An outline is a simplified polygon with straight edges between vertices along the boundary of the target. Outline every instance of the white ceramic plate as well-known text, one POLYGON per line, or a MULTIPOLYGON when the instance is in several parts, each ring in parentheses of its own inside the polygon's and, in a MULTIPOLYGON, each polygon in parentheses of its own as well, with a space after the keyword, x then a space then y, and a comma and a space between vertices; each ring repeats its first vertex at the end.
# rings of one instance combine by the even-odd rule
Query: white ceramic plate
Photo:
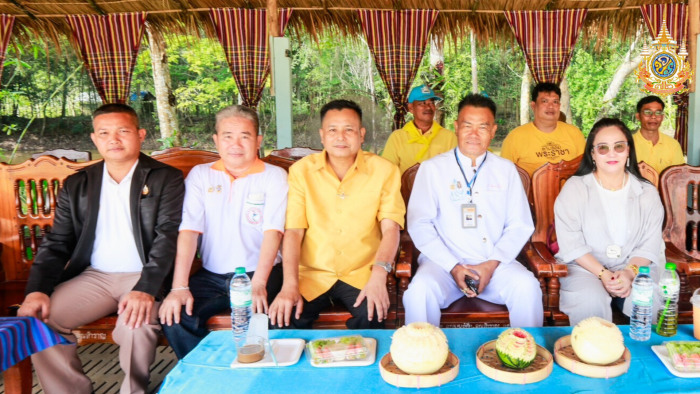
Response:
POLYGON ((365 359, 359 360, 350 360, 335 362, 320 364, 316 364, 309 362, 312 366, 320 368, 345 367, 356 367, 367 366, 371 365, 375 362, 376 356, 376 351, 377 343, 376 339, 372 338, 366 338, 365 336, 364 340, 367 346, 369 355, 365 359))
MULTIPOLYGON (((296 364, 300 358, 305 346, 305 341, 302 339, 288 339, 274 339, 270 341, 272 349, 276 357, 279 367, 284 367, 296 364)), ((256 368, 275 367, 275 364, 269 352, 266 352, 265 357, 260 361, 253 363, 239 363, 237 359, 232 362, 231 368, 256 368)))
POLYGON ((665 345, 658 345, 651 347, 653 351, 667 368, 671 374, 681 378, 696 378, 700 377, 700 372, 685 372, 677 371, 673 366, 673 364, 669 356, 668 351, 665 345))

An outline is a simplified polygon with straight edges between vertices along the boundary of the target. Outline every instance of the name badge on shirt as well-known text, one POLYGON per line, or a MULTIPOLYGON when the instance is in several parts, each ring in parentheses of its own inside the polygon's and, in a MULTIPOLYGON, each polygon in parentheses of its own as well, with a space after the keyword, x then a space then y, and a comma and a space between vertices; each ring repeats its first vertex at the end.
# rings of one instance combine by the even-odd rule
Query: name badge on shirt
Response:
POLYGON ((477 213, 476 204, 470 203, 468 204, 462 204, 462 228, 477 228, 477 213))
POLYGON ((619 258, 621 257, 621 253, 622 251, 620 246, 616 245, 611 245, 606 248, 606 256, 609 258, 619 258))

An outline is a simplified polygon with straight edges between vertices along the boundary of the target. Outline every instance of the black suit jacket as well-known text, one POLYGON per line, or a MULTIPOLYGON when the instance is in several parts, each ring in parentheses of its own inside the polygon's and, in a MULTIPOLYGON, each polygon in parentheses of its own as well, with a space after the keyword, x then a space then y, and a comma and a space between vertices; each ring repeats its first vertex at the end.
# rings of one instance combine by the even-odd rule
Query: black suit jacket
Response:
MULTIPOLYGON (((133 234, 138 252, 144 266, 140 279, 132 290, 148 293, 159 299, 162 295, 165 279, 172 269, 176 252, 178 231, 181 221, 184 196, 184 183, 182 171, 159 162, 142 153, 132 178, 130 192, 130 205, 133 234), (148 193, 144 194, 144 186, 148 187, 148 193)), ((45 235, 32 265, 26 289, 26 294, 37 291, 50 295, 55 286, 78 275, 90 266, 100 202, 104 165, 101 161, 67 177, 59 193, 52 230, 45 235)))

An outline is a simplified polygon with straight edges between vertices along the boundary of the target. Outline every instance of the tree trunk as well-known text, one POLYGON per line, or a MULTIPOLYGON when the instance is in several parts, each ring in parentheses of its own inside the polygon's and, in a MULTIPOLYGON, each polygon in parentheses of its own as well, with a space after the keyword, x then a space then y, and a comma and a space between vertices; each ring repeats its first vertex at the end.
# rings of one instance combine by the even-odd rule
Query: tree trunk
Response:
POLYGON ((472 89, 472 93, 479 93, 478 84, 478 75, 477 62, 476 47, 476 43, 475 36, 473 30, 471 30, 470 33, 471 60, 471 75, 472 89))
MULTIPOLYGON (((62 88, 61 115, 61 122, 65 121, 67 104, 68 88, 68 83, 65 83, 62 88)), ((64 81, 68 78, 68 61, 66 56, 63 60, 64 81)))
POLYGON ((602 106, 598 113, 596 120, 598 120, 608 116, 614 100, 620 92, 622 86, 629 75, 638 67, 642 60, 641 54, 633 58, 632 57, 632 53, 634 52, 636 45, 642 34, 641 25, 637 32, 635 39, 632 43, 621 64, 616 71, 608 88, 605 93, 602 106))
MULTIPOLYGON (((438 39, 436 35, 431 40, 429 56, 431 70, 433 70, 432 79, 437 79, 442 77, 444 73, 444 56, 443 49, 444 41, 438 39)), ((435 116, 435 121, 444 127, 444 122, 445 114, 440 105, 439 104, 435 116)), ((433 87, 436 95, 444 99, 444 94, 441 92, 444 85, 444 80, 442 80, 433 87)))
POLYGON ((161 138, 176 137, 172 144, 179 147, 181 144, 176 108, 176 99, 172 91, 171 83, 171 79, 165 41, 163 36, 149 27, 147 27, 147 31, 153 70, 154 83, 161 138))
POLYGON ((561 104, 560 111, 564 113, 566 117, 566 123, 572 124, 572 113, 570 103, 570 98, 571 98, 567 79, 565 75, 560 83, 560 87, 562 95, 560 100, 561 104))
POLYGON ((520 110, 520 124, 523 125, 529 123, 530 97, 531 74, 528 66, 526 62, 524 69, 522 77, 521 89, 520 110))

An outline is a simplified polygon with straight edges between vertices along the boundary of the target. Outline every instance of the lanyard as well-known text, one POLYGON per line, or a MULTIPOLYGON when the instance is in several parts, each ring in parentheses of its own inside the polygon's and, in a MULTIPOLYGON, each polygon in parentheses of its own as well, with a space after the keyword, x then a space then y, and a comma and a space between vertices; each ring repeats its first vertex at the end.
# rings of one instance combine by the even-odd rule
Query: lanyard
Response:
POLYGON ((470 198, 470 204, 472 201, 472 188, 482 167, 485 162, 488 152, 485 153, 484 159, 479 166, 472 179, 471 182, 468 182, 465 173, 461 164, 461 162, 457 153, 457 148, 455 148, 454 151, 455 158, 457 163, 464 178, 468 191, 467 191, 470 198))

